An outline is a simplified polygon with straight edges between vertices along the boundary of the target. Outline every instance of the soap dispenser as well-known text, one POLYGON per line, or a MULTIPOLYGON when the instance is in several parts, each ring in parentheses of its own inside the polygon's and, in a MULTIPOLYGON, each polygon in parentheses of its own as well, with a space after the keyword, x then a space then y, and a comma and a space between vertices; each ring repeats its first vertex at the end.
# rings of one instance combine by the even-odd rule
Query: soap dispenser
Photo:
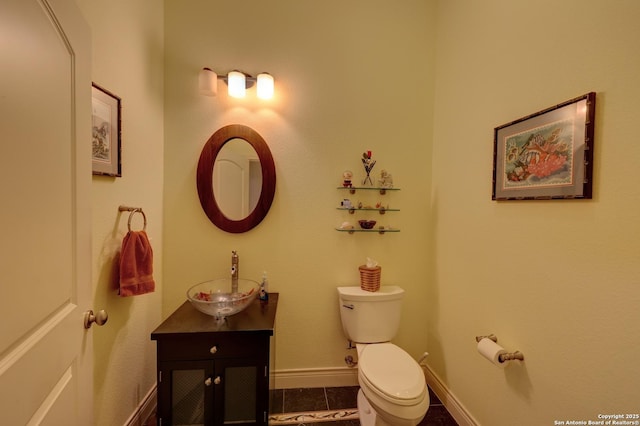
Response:
POLYGON ((259 298, 262 301, 268 301, 268 283, 266 270, 263 274, 262 281, 260 285, 259 298))
POLYGON ((236 251, 232 251, 231 264, 232 262, 231 271, 232 293, 237 293, 238 291, 239 265, 239 257, 236 251))

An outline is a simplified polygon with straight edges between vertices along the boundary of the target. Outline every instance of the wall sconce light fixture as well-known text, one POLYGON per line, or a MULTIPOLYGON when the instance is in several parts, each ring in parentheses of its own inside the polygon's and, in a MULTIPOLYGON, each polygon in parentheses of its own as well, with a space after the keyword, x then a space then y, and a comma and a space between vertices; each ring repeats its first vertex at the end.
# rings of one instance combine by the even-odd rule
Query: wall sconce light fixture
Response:
POLYGON ((225 76, 218 76, 215 72, 208 68, 204 68, 200 71, 199 78, 199 85, 200 93, 207 96, 217 96, 217 80, 222 80, 228 85, 228 95, 237 98, 244 98, 246 94, 246 89, 251 88, 255 83, 257 86, 257 96, 262 99, 271 99, 274 94, 274 79, 269 73, 260 73, 257 77, 253 77, 240 71, 235 70, 230 72, 225 76))

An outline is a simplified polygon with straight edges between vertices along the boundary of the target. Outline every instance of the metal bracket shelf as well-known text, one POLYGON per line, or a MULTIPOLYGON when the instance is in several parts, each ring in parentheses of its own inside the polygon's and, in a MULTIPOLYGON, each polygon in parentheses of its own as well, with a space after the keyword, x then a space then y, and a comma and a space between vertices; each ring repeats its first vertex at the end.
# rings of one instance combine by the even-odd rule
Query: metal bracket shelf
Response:
POLYGON ((400 230, 398 229, 350 229, 336 228, 335 227, 336 231, 342 232, 346 232, 350 234, 356 233, 357 232, 372 233, 376 233, 383 234, 393 232, 400 232, 400 230))
POLYGON ((400 211, 399 209, 383 208, 355 208, 337 207, 337 210, 349 211, 349 214, 353 214, 357 211, 375 211, 379 212, 380 215, 383 215, 387 212, 396 212, 400 211))
POLYGON ((398 191, 401 189, 399 188, 395 188, 373 187, 359 187, 353 186, 351 187, 337 187, 337 189, 342 190, 348 190, 351 194, 355 194, 357 190, 375 190, 379 191, 380 194, 383 195, 388 191, 398 191))

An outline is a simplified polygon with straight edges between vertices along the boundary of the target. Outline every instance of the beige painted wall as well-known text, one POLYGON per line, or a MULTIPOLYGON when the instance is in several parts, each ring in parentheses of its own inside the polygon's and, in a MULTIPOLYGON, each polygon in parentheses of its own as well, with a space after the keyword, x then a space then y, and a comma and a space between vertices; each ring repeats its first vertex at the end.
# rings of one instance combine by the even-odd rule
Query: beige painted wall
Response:
MULTIPOLYGON (((94 387, 96 425, 123 425, 155 383, 155 345, 148 336, 161 320, 163 200, 162 184, 163 178, 163 5, 153 0, 139 0, 132 2, 126 0, 106 1, 76 0, 92 30, 93 62, 92 80, 122 98, 122 178, 93 177, 93 261, 94 309, 106 309, 110 317, 106 326, 93 328, 95 359, 94 387), (118 213, 120 204, 142 207, 148 219, 147 231, 154 249, 154 272, 157 288, 156 293, 121 299, 113 288, 117 282, 117 254, 127 230, 128 213, 118 213)), ((137 214, 132 222, 133 228, 140 229, 141 223, 137 214)))
MULTIPOLYGON (((193 283, 229 275, 231 250, 240 252, 240 276, 258 280, 266 269, 272 291, 281 293, 277 317, 275 369, 282 370, 344 366, 346 341, 340 326, 336 286, 359 284, 358 267, 370 256, 381 262, 383 283, 402 285, 407 291, 402 330, 397 341, 416 357, 427 349, 425 326, 431 238, 429 203, 431 156, 434 24, 434 3, 416 0, 398 3, 378 0, 303 2, 295 0, 272 2, 251 2, 249 6, 228 2, 167 0, 165 11, 166 56, 165 117, 165 248, 163 310, 165 317, 186 300, 185 292, 193 283), (267 218, 254 230, 240 235, 221 232, 203 214, 196 191, 195 172, 200 152, 210 135, 221 126, 233 123, 245 124, 257 130, 268 143, 276 162, 277 182, 275 201, 267 218), (360 179, 363 173, 360 158, 364 150, 371 150, 376 161, 375 176, 384 168, 391 172, 400 191, 382 198, 369 193, 371 204, 381 200, 403 210, 382 218, 403 230, 397 234, 347 235, 333 229, 352 217, 335 209, 345 194, 337 190, 344 169, 352 169, 360 179), (237 68, 252 74, 267 70, 275 77, 276 97, 270 102, 258 102, 252 89, 243 101, 227 98, 224 82, 219 85, 219 97, 212 98, 198 95, 198 71, 206 65, 221 74, 237 68)), ((352 199, 367 201, 365 196, 357 193, 352 199)))
POLYGON ((396 341, 415 356, 428 349, 430 367, 481 425, 550 424, 555 420, 596 419, 599 413, 636 412, 639 346, 636 244, 640 231, 634 216, 640 203, 634 170, 639 151, 633 132, 640 63, 636 46, 640 8, 635 1, 585 1, 545 2, 494 0, 477 4, 464 0, 387 2, 381 1, 255 2, 247 12, 228 2, 167 0, 164 13, 157 1, 103 2, 77 0, 93 30, 94 80, 124 98, 124 177, 116 179, 94 178, 94 263, 95 309, 108 308, 111 318, 107 326, 96 330, 96 416, 100 424, 122 424, 154 382, 154 346, 148 334, 166 316, 185 300, 184 292, 192 283, 227 274, 231 249, 241 252, 241 276, 257 278, 267 269, 273 290, 281 293, 276 342, 276 370, 341 366, 345 350, 339 323, 335 286, 357 283, 357 266, 369 255, 382 262, 384 283, 401 285, 408 291, 401 332, 396 341), (594 195, 591 201, 516 202, 496 203, 490 200, 493 127, 592 90, 598 92, 594 195), (279 180, 271 213, 257 229, 242 235, 229 235, 212 226, 200 209, 195 188, 195 168, 201 148, 213 131, 230 122, 249 125, 264 135, 274 155, 279 180), (391 170, 401 191, 384 197, 402 212, 389 217, 403 232, 389 235, 343 235, 331 229, 349 217, 334 209, 343 194, 335 189, 344 168, 360 172, 359 155, 371 148, 380 168, 391 170), (161 293, 121 300, 110 289, 113 259, 126 229, 126 217, 117 214, 118 204, 139 204, 147 211, 161 293), (237 67, 253 74, 265 70, 275 75, 277 98, 268 103, 227 99, 222 84, 217 99, 197 95, 197 72, 205 65, 222 73, 237 67), (525 352, 525 365, 500 371, 476 354, 474 335, 495 332, 504 346, 525 352))
POLYGON ((640 3, 633 1, 529 1, 493 0, 481 2, 457 0, 439 2, 433 169, 432 216, 435 241, 435 278, 427 293, 429 365, 482 425, 551 425, 556 420, 598 420, 598 414, 638 413, 640 370, 640 328, 638 256, 640 189, 635 176, 640 153, 635 126, 640 92, 640 57, 638 53, 640 3), (594 200, 495 203, 490 199, 494 127, 591 91, 597 91, 594 200), (526 357, 524 365, 499 371, 476 353, 474 336, 494 332, 505 348, 522 351, 526 357))

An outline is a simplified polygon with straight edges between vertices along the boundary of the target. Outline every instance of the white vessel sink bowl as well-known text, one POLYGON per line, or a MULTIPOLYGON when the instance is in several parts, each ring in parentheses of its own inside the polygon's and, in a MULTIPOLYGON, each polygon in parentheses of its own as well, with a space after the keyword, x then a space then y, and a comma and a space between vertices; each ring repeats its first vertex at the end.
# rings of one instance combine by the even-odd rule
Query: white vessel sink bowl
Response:
POLYGON ((196 309, 219 320, 223 320, 225 317, 230 316, 242 311, 252 303, 258 295, 259 291, 259 283, 255 281, 247 279, 238 279, 238 289, 237 293, 232 293, 232 281, 229 277, 202 282, 193 286, 187 291, 187 298, 196 309))

